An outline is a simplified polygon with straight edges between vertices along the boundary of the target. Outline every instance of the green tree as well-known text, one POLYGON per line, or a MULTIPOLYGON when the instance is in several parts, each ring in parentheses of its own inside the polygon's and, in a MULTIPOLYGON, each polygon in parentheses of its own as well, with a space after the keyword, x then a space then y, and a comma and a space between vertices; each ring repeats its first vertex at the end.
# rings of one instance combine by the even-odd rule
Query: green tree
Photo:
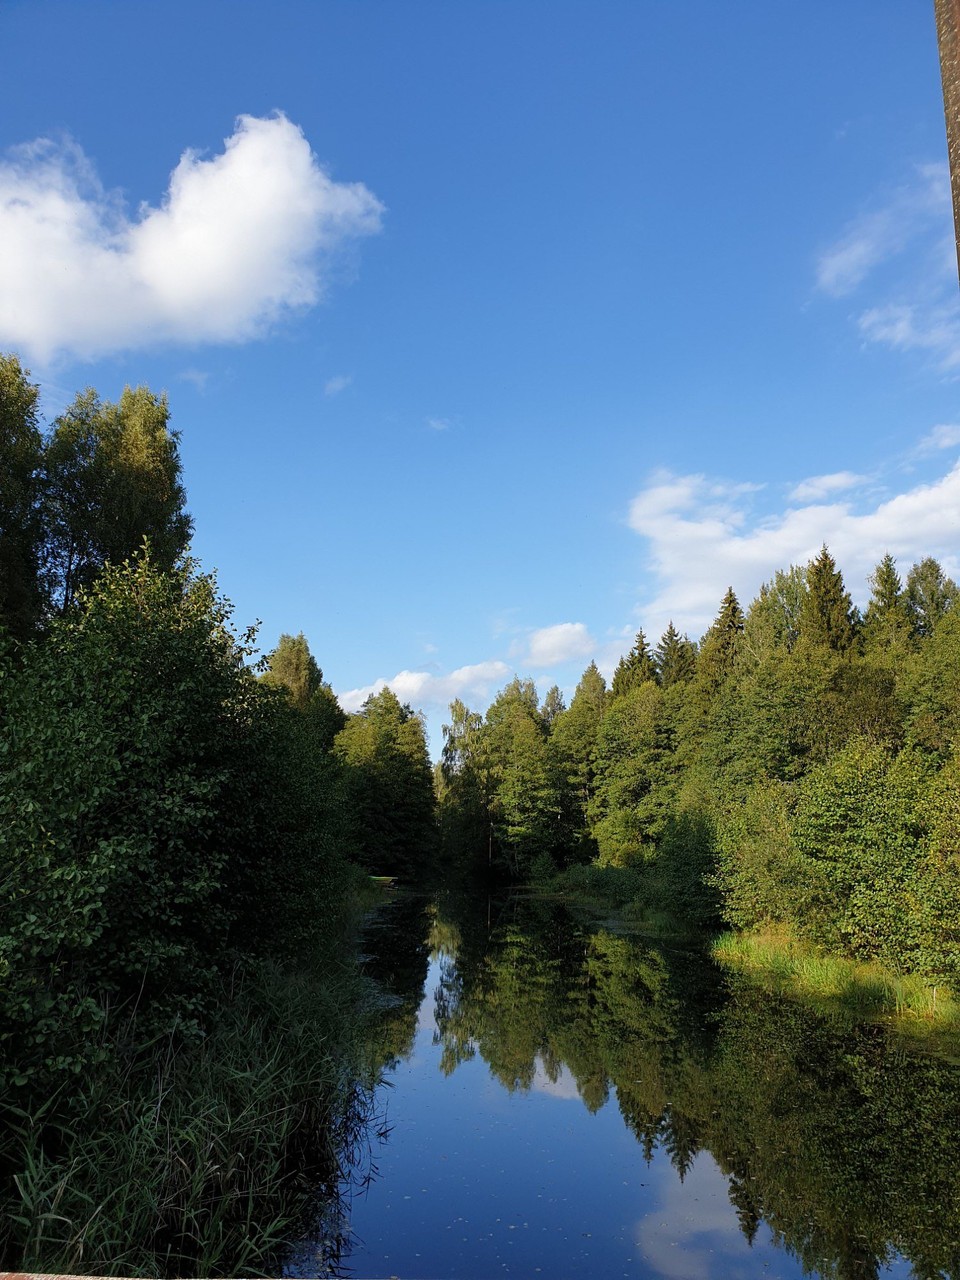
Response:
POLYGON ((350 716, 334 741, 334 751, 343 766, 343 786, 358 860, 371 871, 411 877, 429 866, 435 838, 433 781, 422 718, 386 687, 366 700, 359 712, 350 716))
POLYGON ((756 599, 752 603, 745 618, 743 650, 756 663, 777 649, 793 650, 798 638, 807 590, 806 569, 792 565, 788 572, 778 571, 770 581, 762 585, 756 599))
POLYGON ((324 751, 331 747, 335 736, 345 726, 346 718, 330 685, 324 681, 323 672, 312 655, 303 632, 295 637, 281 633, 276 649, 264 658, 265 668, 260 681, 266 685, 283 689, 292 705, 305 716, 313 731, 318 749, 324 751))
POLYGON ((670 621, 654 652, 654 660, 658 682, 665 688, 691 679, 694 673, 696 664, 696 648, 686 635, 681 636, 670 621))
POLYGON ((106 563, 118 564, 140 553, 145 540, 149 542, 153 562, 162 569, 171 569, 187 548, 193 525, 185 510, 178 432, 170 430, 167 396, 155 396, 145 387, 126 388, 116 404, 101 400, 91 388, 81 394, 55 422, 44 452, 43 512, 48 573, 54 606, 68 610, 80 590, 91 585, 106 563))
POLYGON ((842 576, 825 544, 820 553, 807 568, 807 593, 804 599, 800 619, 800 633, 808 644, 821 645, 840 653, 848 653, 854 648, 857 638, 858 619, 850 597, 844 586, 842 576))
POLYGON ((22 1076, 80 1066, 96 1053, 107 1009, 138 1006, 139 1033, 196 1025, 234 965, 280 951, 309 937, 316 912, 331 909, 335 854, 315 838, 290 729, 292 711, 254 679, 246 665, 250 636, 237 639, 229 628, 229 608, 209 578, 159 572, 145 557, 133 564, 108 568, 68 617, 53 620, 45 642, 30 646, 5 698, 5 732, 0 742, 0 1038, 22 1076))
POLYGON ((569 815, 569 839, 576 845, 581 845, 587 834, 587 812, 593 794, 594 760, 598 731, 607 701, 606 681, 592 661, 580 679, 569 709, 563 712, 554 723, 549 746, 571 811, 569 815))
POLYGON ((612 678, 611 689, 611 696, 615 698, 623 695, 647 681, 657 681, 657 670, 655 660, 650 650, 642 628, 637 634, 634 644, 629 652, 621 658, 612 678))
POLYGON ((882 559, 870 577, 871 595, 863 620, 864 643, 868 654, 887 657, 894 663, 901 663, 907 659, 913 625, 910 611, 894 558, 888 553, 882 559))
POLYGON ((498 861, 501 867, 514 877, 530 876, 538 860, 550 859, 559 842, 561 809, 556 787, 556 776, 548 756, 545 726, 539 712, 537 694, 533 682, 515 677, 497 696, 486 713, 483 731, 483 753, 490 784, 490 809, 498 861))
POLYGON ((38 388, 29 381, 29 374, 14 355, 0 356, 0 627, 6 627, 15 638, 23 640, 33 634, 42 612, 41 568, 42 534, 39 505, 42 439, 38 423, 38 388))
POLYGON ((558 685, 554 684, 547 692, 540 709, 540 715, 549 732, 552 731, 554 725, 558 718, 566 709, 564 697, 558 685))
POLYGON ((906 608, 916 635, 924 639, 932 634, 937 624, 954 606, 958 597, 958 586, 945 575, 938 561, 930 556, 913 565, 907 576, 904 594, 906 608))

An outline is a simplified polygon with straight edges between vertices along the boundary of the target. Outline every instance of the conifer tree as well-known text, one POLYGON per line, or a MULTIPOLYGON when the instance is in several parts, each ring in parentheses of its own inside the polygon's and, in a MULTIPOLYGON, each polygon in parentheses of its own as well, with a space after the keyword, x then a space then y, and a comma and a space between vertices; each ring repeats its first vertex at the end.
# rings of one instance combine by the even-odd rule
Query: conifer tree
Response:
POLYGON ((887 553, 877 566, 870 578, 871 596, 863 620, 864 639, 869 650, 888 649, 892 646, 900 647, 908 638, 911 630, 910 616, 903 588, 893 556, 887 553))
POLYGON ((697 662, 697 673, 702 682, 714 690, 718 688, 732 671, 736 657, 739 651, 744 627, 744 616, 735 592, 730 586, 724 596, 717 617, 702 639, 697 662))
POLYGON ((666 688, 689 679, 694 673, 696 661, 696 648, 686 635, 680 636, 671 620, 655 651, 654 656, 658 680, 662 687, 666 688))
POLYGON ((594 774, 594 760, 598 729, 604 714, 607 701, 606 683, 595 662, 591 662, 581 677, 569 709, 557 718, 551 740, 552 753, 567 787, 572 792, 573 802, 578 816, 576 826, 585 828, 587 807, 592 794, 594 774))
POLYGON ((800 622, 800 634, 808 643, 822 645, 841 654, 850 652, 856 644, 859 619, 832 555, 824 544, 820 553, 809 565, 807 571, 807 594, 803 603, 800 622))
POLYGON ((622 696, 647 681, 655 681, 657 677, 656 666, 642 629, 637 634, 634 644, 629 653, 622 657, 613 675, 611 687, 611 693, 614 698, 622 696))

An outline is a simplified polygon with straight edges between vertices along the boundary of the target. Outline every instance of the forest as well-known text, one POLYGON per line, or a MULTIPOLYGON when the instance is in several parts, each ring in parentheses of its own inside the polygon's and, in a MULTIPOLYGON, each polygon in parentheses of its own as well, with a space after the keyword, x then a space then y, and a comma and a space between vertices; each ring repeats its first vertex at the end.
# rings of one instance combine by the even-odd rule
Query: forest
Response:
MULTIPOLYGON (((709 944, 721 931, 777 939, 917 978, 932 993, 956 983, 960 966, 960 612, 957 586, 932 557, 901 571, 889 554, 875 566, 866 610, 857 611, 830 549, 775 574, 745 609, 728 588, 711 627, 695 642, 671 625, 654 646, 641 631, 609 682, 591 662, 569 700, 518 675, 482 714, 454 701, 439 762, 431 768, 422 716, 385 688, 347 716, 301 634, 285 634, 261 657, 254 630, 237 628, 217 581, 193 560, 178 438, 165 396, 127 387, 115 404, 86 389, 44 430, 30 373, 11 354, 0 358, 0 1075, 4 1100, 0 1147, 0 1262, 11 1268, 149 1274, 234 1274, 274 1266, 318 1186, 334 1186, 369 1117, 369 1097, 383 1064, 395 1059, 415 998, 387 1013, 375 965, 359 965, 358 923, 371 897, 370 875, 451 884, 475 876, 615 902, 633 917, 709 944)), ((485 1043, 484 1005, 441 991, 441 1037, 451 1061, 485 1043)), ((535 987, 502 1002, 521 1011, 535 987)))
POLYGON ((957 587, 933 557, 912 565, 903 579, 888 553, 870 578, 870 600, 861 616, 826 545, 808 564, 778 571, 744 611, 732 588, 723 595, 715 620, 697 644, 670 625, 654 647, 641 630, 607 683, 594 662, 584 671, 568 708, 556 686, 540 702, 533 682, 515 677, 482 715, 454 701, 437 776, 441 831, 451 858, 495 866, 509 877, 555 883, 573 891, 608 890, 705 937, 726 926, 738 931, 774 931, 831 954, 879 964, 894 973, 919 975, 930 987, 956 980, 960 963, 960 767, 957 752, 960 704, 960 613, 957 587))

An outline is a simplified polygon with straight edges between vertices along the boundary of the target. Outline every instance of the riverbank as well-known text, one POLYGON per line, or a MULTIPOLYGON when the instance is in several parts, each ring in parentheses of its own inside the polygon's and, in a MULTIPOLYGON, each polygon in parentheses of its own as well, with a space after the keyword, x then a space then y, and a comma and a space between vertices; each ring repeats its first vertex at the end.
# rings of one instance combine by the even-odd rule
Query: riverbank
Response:
POLYGON ((858 962, 842 957, 829 955, 793 936, 783 928, 749 933, 724 933, 712 943, 711 954, 724 967, 739 972, 774 990, 799 997, 829 1012, 839 1012, 855 1018, 895 1022, 899 1030, 960 1032, 960 1006, 947 987, 934 985, 919 975, 897 975, 879 965, 858 962))
POLYGON ((325 1191, 334 1196, 344 1166, 366 1130, 373 1082, 363 1068, 367 1022, 377 1003, 372 986, 359 978, 352 963, 321 973, 290 973, 268 964, 224 994, 224 1005, 205 1037, 183 1041, 173 1034, 148 1044, 136 1044, 136 1026, 117 1031, 120 1046, 68 1090, 65 1084, 53 1096, 6 1106, 0 1160, 6 1177, 2 1222, 2 1266, 20 1271, 153 1276, 184 1275, 277 1274, 282 1252, 322 1207, 325 1191))

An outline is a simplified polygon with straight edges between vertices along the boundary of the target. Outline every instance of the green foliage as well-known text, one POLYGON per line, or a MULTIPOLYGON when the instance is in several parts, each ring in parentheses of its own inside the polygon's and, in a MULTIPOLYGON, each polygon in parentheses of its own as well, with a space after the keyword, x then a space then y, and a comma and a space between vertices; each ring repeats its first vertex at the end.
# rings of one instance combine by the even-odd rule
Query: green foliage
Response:
POLYGON ((276 952, 281 937, 292 946, 303 939, 304 894, 329 891, 336 859, 318 844, 310 801, 300 784, 288 709, 253 679, 243 662, 250 650, 229 631, 229 611, 209 578, 159 573, 146 558, 106 571, 69 617, 55 622, 45 643, 28 648, 5 700, 6 733, 0 743, 0 958, 7 974, 1 993, 5 1060, 18 1063, 17 1079, 83 1065, 108 1005, 138 1008, 143 1028, 195 1023, 210 1008, 220 976, 236 955, 276 952))
POLYGON ((70 608, 80 591, 90 586, 107 563, 118 564, 138 554, 146 538, 155 565, 170 570, 185 551, 193 526, 185 511, 179 452, 179 433, 170 430, 167 397, 153 395, 146 387, 126 388, 116 404, 102 400, 91 388, 77 396, 72 405, 56 420, 44 450, 43 511, 47 579, 52 601, 61 611, 70 608))
POLYGON ((658 677, 657 666, 653 655, 650 650, 642 628, 637 634, 634 644, 629 652, 621 658, 614 673, 611 686, 611 696, 615 698, 620 697, 648 681, 656 681, 658 677))
POLYGON ((958 586, 945 575, 938 561, 930 556, 913 565, 907 576, 904 593, 904 604, 914 633, 923 639, 932 635, 938 623, 954 606, 958 599, 958 586))
POLYGON ((585 850, 572 847, 585 845, 588 809, 594 793, 595 755, 598 731, 607 701, 606 682, 593 661, 581 677, 569 708, 556 717, 549 737, 549 753, 558 778, 558 788, 565 811, 567 831, 563 842, 571 847, 571 856, 576 860, 591 853, 588 844, 585 850))
POLYGON ((40 513, 40 476, 42 460, 42 439, 38 424, 38 388, 29 381, 29 375, 15 356, 0 356, 0 627, 6 627, 15 638, 23 640, 32 634, 42 613, 41 563, 43 534, 40 513))
POLYGON ((807 592, 803 600, 799 622, 800 634, 808 645, 821 645, 840 653, 846 653, 853 649, 857 639, 858 619, 836 563, 824 544, 820 553, 807 568, 807 592))
POLYGON ((667 688, 674 684, 683 683, 693 677, 696 664, 696 647, 687 636, 680 636, 671 621, 660 640, 654 653, 654 661, 656 669, 656 678, 663 688, 667 688))
POLYGON ((597 843, 601 865, 623 866, 653 856, 657 837, 667 808, 668 795, 658 788, 664 777, 664 757, 669 748, 664 740, 662 711, 664 694, 656 684, 646 682, 613 701, 600 724, 596 749, 596 788, 590 811, 593 833, 597 843))
POLYGON ((433 781, 422 718, 399 700, 388 687, 367 699, 361 711, 349 717, 334 741, 333 751, 343 770, 343 794, 357 859, 371 872, 409 876, 430 859, 435 839, 433 781))

